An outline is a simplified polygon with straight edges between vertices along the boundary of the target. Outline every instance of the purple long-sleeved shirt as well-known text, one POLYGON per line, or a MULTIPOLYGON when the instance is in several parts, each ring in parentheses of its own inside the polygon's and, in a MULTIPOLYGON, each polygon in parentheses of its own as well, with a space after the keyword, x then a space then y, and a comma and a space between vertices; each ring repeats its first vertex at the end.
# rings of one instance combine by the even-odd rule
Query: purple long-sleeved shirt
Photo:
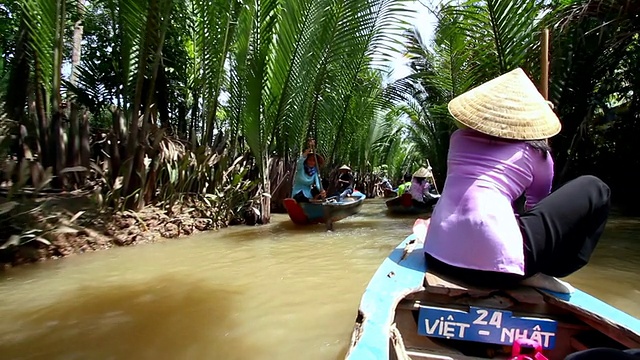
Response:
POLYGON ((523 239, 513 208, 513 201, 526 192, 526 208, 529 209, 550 193, 553 176, 553 161, 550 153, 546 156, 526 143, 517 141, 504 141, 488 137, 472 130, 456 130, 451 137, 449 153, 447 178, 440 198, 434 210, 426 237, 424 250, 432 256, 450 265, 477 270, 524 274, 524 262, 523 239))
POLYGON ((428 182, 425 178, 422 183, 417 183, 416 178, 412 178, 412 181, 409 189, 409 193, 411 194, 413 199, 419 202, 424 202, 424 196, 429 194, 429 189, 430 187, 428 182))

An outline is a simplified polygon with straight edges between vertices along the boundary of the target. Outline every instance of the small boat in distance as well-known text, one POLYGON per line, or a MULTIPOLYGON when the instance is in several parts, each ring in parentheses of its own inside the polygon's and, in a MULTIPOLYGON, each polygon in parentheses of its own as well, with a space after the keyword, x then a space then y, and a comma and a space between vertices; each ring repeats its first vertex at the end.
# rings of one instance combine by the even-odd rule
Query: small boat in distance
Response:
POLYGON ((384 189, 384 198, 392 198, 397 196, 397 191, 392 189, 384 189))
POLYGON ((640 348, 640 320, 625 313, 579 290, 571 294, 561 294, 525 286, 513 288, 478 288, 430 270, 423 253, 423 245, 412 234, 394 249, 377 270, 367 287, 362 298, 346 359, 353 360, 378 359, 512 359, 524 350, 529 352, 529 358, 559 360, 574 352, 595 347, 606 347, 623 349, 640 348))
POLYGON ((385 203, 389 212, 395 214, 421 214, 431 212, 433 208, 433 206, 437 201, 441 195, 432 194, 434 202, 428 203, 423 203, 421 204, 414 201, 410 193, 403 193, 402 195, 385 201, 385 203))
POLYGON ((283 200, 283 204, 292 222, 299 225, 310 225, 322 223, 326 225, 327 230, 333 230, 333 223, 355 214, 359 212, 366 197, 364 194, 356 190, 350 196, 346 197, 340 201, 336 201, 336 198, 329 198, 323 201, 317 202, 299 203, 292 198, 287 198, 283 200))

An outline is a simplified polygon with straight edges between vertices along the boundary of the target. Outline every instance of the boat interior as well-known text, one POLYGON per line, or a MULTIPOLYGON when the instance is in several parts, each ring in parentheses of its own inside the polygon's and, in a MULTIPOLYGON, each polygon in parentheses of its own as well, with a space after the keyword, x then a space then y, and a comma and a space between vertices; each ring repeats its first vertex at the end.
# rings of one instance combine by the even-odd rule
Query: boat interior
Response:
MULTIPOLYGON (((543 349, 542 353, 548 360, 564 359, 567 355, 577 351, 597 347, 606 347, 623 349, 640 348, 640 336, 634 332, 600 317, 584 309, 545 292, 529 287, 522 286, 517 288, 500 290, 474 287, 442 274, 427 272, 424 279, 424 286, 420 291, 409 294, 400 301, 396 309, 390 337, 390 359, 512 359, 512 346, 509 345, 422 335, 419 333, 420 309, 424 307, 454 309, 469 313, 470 308, 495 309, 511 312, 513 317, 554 320, 557 325, 552 349, 543 349)), ((530 349, 526 346, 523 354, 530 349)))

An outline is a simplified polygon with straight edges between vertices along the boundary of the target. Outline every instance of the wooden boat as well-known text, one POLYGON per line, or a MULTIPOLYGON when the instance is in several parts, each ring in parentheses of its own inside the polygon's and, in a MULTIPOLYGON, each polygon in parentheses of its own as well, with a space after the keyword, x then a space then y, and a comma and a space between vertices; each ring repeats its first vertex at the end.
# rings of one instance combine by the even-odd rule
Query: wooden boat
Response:
POLYGON ((384 189, 384 198, 392 198, 397 196, 397 191, 390 189, 384 189))
POLYGON ((366 197, 364 194, 358 191, 354 191, 351 195, 339 202, 332 198, 319 202, 299 203, 292 198, 288 198, 284 199, 283 203, 292 222, 299 225, 308 225, 324 223, 330 231, 333 227, 333 223, 355 214, 359 212, 366 197))
MULTIPOLYGON (((388 200, 385 202, 389 212, 396 214, 419 214, 426 213, 432 211, 433 204, 424 204, 424 206, 416 206, 412 198, 411 194, 407 193, 403 193, 401 196, 388 200)), ((438 197, 441 195, 434 195, 434 197, 438 197)))
POLYGON ((570 353, 595 347, 640 348, 640 320, 625 313, 579 290, 571 294, 560 294, 524 286, 510 289, 491 289, 474 287, 429 270, 420 244, 412 234, 398 246, 381 265, 371 280, 362 298, 350 346, 346 358, 350 360, 383 359, 512 359, 534 339, 542 357, 530 355, 529 359, 563 359, 570 353))

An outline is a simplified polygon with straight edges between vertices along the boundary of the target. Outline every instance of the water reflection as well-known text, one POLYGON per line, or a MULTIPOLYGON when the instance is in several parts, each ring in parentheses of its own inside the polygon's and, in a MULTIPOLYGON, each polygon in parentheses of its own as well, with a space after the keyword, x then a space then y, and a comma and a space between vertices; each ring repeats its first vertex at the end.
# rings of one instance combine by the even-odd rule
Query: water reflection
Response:
POLYGON ((575 286, 636 317, 640 317, 640 278, 637 273, 640 268, 640 242, 638 238, 640 233, 640 219, 614 217, 609 220, 601 241, 595 251, 589 264, 583 269, 567 278, 575 286))
POLYGON ((229 336, 229 329, 235 328, 233 305, 242 292, 209 285, 198 280, 168 275, 163 275, 143 282, 103 285, 89 285, 67 293, 44 307, 29 307, 27 303, 20 305, 18 311, 3 313, 2 322, 15 324, 10 331, 1 331, 0 355, 8 359, 82 359, 99 358, 106 359, 152 359, 207 358, 223 341, 226 348, 242 348, 251 351, 250 345, 241 337, 229 336))
MULTIPOLYGON (((368 200, 360 214, 336 223, 333 232, 325 232, 324 226, 298 227, 291 224, 286 215, 276 214, 272 225, 251 227, 240 226, 191 238, 129 248, 120 248, 12 270, 0 276, 0 359, 335 359, 344 357, 361 295, 376 267, 409 232, 416 216, 386 217, 383 200, 368 200)), ((640 246, 635 239, 640 231, 640 221, 618 218, 612 220, 589 266, 569 278, 575 285, 639 317, 640 285, 635 274, 640 268, 640 246)))

